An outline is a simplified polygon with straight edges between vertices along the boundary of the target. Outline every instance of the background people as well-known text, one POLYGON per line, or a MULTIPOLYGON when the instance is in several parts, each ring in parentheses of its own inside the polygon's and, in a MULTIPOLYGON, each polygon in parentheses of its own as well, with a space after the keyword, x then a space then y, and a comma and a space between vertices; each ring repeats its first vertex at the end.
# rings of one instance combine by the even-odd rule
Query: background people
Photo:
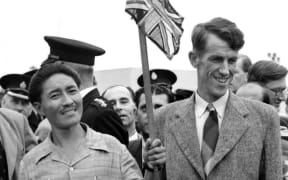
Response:
MULTIPOLYGON (((137 126, 138 130, 143 136, 145 140, 149 137, 149 127, 148 125, 146 101, 145 97, 144 88, 139 88, 135 93, 135 101, 137 108, 137 116, 138 122, 137 126)), ((174 97, 170 90, 162 86, 160 86, 156 84, 152 85, 151 84, 152 103, 154 111, 155 110, 174 101, 174 97)))
POLYGON ((247 77, 250 66, 251 68, 252 62, 248 56, 243 54, 239 54, 238 57, 236 64, 236 71, 233 77, 233 79, 231 83, 231 88, 233 92, 236 92, 240 86, 246 83, 247 83, 247 77))
POLYGON ((248 73, 248 82, 256 82, 258 83, 272 92, 271 100, 271 104, 278 110, 279 110, 280 104, 282 102, 286 99, 286 94, 285 96, 286 88, 286 81, 287 69, 283 66, 275 62, 266 60, 260 60, 253 64, 250 69, 248 73))
POLYGON ((142 155, 142 147, 144 148, 143 138, 141 134, 140 134, 136 131, 137 109, 134 100, 134 93, 132 89, 131 88, 120 85, 116 85, 109 87, 103 92, 102 96, 106 99, 107 99, 121 119, 124 126, 128 132, 129 136, 129 142, 128 149, 129 151, 133 156, 137 162, 140 168, 142 169, 142 164, 143 160, 142 155))

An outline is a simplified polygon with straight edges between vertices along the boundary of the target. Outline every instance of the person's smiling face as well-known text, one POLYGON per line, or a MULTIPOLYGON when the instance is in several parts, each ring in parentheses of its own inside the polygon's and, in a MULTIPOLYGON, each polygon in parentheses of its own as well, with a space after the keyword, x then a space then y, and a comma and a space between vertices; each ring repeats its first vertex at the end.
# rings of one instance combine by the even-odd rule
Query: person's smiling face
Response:
POLYGON ((83 109, 82 102, 82 98, 79 92, 79 88, 73 78, 67 75, 60 73, 51 76, 44 82, 42 86, 41 101, 38 105, 38 110, 44 115, 45 115, 53 127, 59 129, 67 129, 79 123, 82 115, 83 109))
POLYGON ((194 58, 190 55, 190 60, 193 66, 197 68, 198 82, 198 94, 208 102, 212 102, 224 95, 229 87, 232 80, 235 72, 236 63, 237 59, 238 51, 232 50, 227 43, 216 36, 210 33, 207 37, 207 41, 206 45, 205 50, 202 55, 198 55, 194 56, 194 58))

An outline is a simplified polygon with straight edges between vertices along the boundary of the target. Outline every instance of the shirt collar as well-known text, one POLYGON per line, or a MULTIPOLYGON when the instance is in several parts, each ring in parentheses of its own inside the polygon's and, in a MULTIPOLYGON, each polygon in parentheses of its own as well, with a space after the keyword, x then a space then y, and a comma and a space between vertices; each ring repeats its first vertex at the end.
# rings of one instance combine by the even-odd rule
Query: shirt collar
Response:
MULTIPOLYGON (((215 108, 219 117, 223 119, 227 102, 228 100, 229 95, 229 91, 227 90, 225 94, 217 100, 212 103, 215 108)), ((203 115, 205 113, 208 102, 206 102, 203 98, 199 96, 198 91, 196 91, 195 96, 195 108, 196 116, 199 117, 203 115)))
POLYGON ((95 86, 93 86, 82 90, 81 92, 80 90, 80 94, 82 98, 86 96, 84 95, 86 95, 91 91, 97 87, 95 86))
POLYGON ((132 136, 129 137, 129 141, 133 141, 136 140, 141 139, 141 135, 136 131, 135 132, 132 136))
MULTIPOLYGON (((90 128, 89 128, 87 124, 83 123, 81 123, 81 125, 86 132, 85 138, 86 140, 86 144, 89 149, 100 150, 108 152, 110 151, 108 148, 106 143, 105 142, 105 141, 100 133, 96 132, 90 128)), ((39 152, 39 156, 34 160, 36 160, 35 163, 36 165, 42 159, 47 156, 53 153, 57 147, 52 141, 51 136, 51 132, 48 137, 41 143, 41 152, 39 152)))

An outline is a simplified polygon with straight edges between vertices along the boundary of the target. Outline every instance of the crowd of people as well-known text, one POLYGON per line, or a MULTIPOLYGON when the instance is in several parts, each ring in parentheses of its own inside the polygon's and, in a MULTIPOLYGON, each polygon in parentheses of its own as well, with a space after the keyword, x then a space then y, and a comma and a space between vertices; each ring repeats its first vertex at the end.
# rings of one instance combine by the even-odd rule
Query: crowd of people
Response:
POLYGON ((175 73, 166 69, 150 69, 151 94, 154 119, 148 119, 143 74, 137 80, 140 89, 134 89, 121 84, 112 84, 102 92, 98 91, 93 69, 95 57, 105 55, 105 50, 97 46, 76 40, 53 36, 45 36, 44 39, 51 49, 46 61, 40 62, 40 68, 21 74, 8 74, 0 77, 0 84, 2 89, 0 115, 0 179, 6 180, 75 179, 84 180, 88 179, 163 180, 275 180, 288 179, 288 115, 286 85, 287 68, 276 62, 269 60, 256 60, 253 64, 248 55, 238 54, 245 42, 243 33, 234 22, 224 18, 215 18, 195 26, 192 33, 192 49, 188 54, 191 66, 197 70, 197 90, 178 89, 174 91, 173 85, 177 80, 175 73), (150 137, 152 127, 156 137, 150 137))

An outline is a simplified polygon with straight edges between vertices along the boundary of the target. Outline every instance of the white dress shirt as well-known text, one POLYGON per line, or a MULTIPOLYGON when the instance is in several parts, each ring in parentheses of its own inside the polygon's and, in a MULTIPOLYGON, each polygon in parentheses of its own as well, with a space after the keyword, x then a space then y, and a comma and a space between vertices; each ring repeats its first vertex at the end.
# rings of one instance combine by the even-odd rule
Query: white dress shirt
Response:
MULTIPOLYGON (((200 146, 200 150, 201 150, 203 138, 203 131, 205 122, 209 115, 209 113, 206 109, 208 104, 204 99, 200 97, 197 91, 196 90, 195 97, 195 112, 196 126, 198 138, 200 146)), ((229 95, 229 91, 227 91, 224 95, 217 100, 212 103, 215 109, 216 109, 218 120, 218 125, 220 131, 221 124, 224 116, 224 114, 225 110, 229 95)))

